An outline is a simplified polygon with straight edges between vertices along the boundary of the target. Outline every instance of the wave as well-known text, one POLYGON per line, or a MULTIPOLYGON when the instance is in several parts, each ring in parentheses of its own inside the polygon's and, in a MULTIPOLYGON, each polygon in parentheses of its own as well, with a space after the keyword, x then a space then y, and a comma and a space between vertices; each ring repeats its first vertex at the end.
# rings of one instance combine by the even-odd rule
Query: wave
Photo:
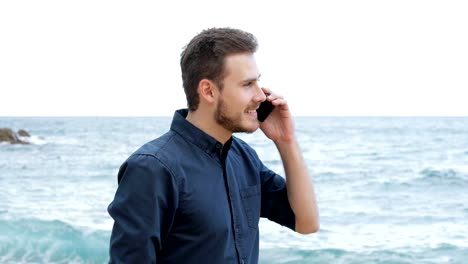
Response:
POLYGON ((49 221, 36 219, 20 219, 16 220, 0 220, 0 263, 105 263, 108 259, 108 246, 110 233, 103 231, 90 231, 80 230, 66 223, 56 220, 49 221))
POLYGON ((460 264, 465 263, 468 258, 468 248, 462 248, 449 244, 440 244, 434 247, 420 248, 409 248, 387 249, 380 250, 371 248, 363 250, 359 252, 333 248, 325 249, 321 249, 301 250, 289 248, 276 248, 260 250, 260 264, 273 264, 284 263, 291 264, 314 263, 320 264, 337 263, 381 264, 405 263, 418 264, 432 264, 449 263, 460 264))
MULTIPOLYGON (((24 137, 22 136, 17 136, 18 139, 22 142, 33 145, 43 145, 49 143, 43 137, 37 136, 24 137)), ((11 145, 11 143, 6 141, 2 141, 4 142, 0 142, 1 145, 11 145)))
POLYGON ((379 185, 386 190, 404 187, 405 188, 409 188, 414 187, 418 188, 425 187, 439 187, 443 188, 448 187, 464 187, 468 186, 468 173, 465 172, 465 169, 461 170, 452 168, 442 169, 437 169, 430 167, 428 167, 416 172, 415 172, 413 177, 405 178, 401 178, 398 180, 387 180, 370 182, 365 186, 374 185, 379 185))
POLYGON ((47 143, 47 141, 43 138, 38 136, 34 136, 26 137, 19 136, 19 138, 20 140, 29 144, 39 145, 43 145, 47 143))
POLYGON ((464 185, 468 184, 468 175, 461 171, 450 168, 446 169, 435 169, 430 167, 422 170, 419 174, 422 176, 417 179, 420 180, 425 181, 433 183, 439 183, 443 184, 444 183, 452 185, 453 184, 460 184, 464 185))
POLYGON ((451 169, 445 169, 439 170, 431 168, 425 168, 419 173, 429 178, 437 178, 441 179, 452 178, 456 177, 457 174, 455 170, 451 169))

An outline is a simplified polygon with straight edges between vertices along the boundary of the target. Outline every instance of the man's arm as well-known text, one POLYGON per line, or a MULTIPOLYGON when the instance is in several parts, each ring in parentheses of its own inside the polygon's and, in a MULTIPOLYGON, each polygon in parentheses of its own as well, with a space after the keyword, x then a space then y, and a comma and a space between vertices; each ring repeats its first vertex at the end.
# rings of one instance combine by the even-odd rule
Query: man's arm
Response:
POLYGON ((172 176, 168 171, 154 156, 146 155, 133 155, 121 167, 119 173, 119 185, 113 201, 108 207, 108 211, 114 222, 110 243, 110 263, 156 263, 158 259, 158 253, 162 248, 163 241, 170 229, 178 202, 177 184, 172 176))
POLYGON ((295 231, 304 234, 312 233, 318 231, 319 227, 319 215, 313 185, 303 158, 298 144, 296 140, 292 140, 291 142, 275 142, 281 156, 286 176, 286 180, 288 199, 296 219, 295 231))
POLYGON ((286 179, 288 199, 295 216, 296 221, 295 230, 300 233, 305 234, 316 232, 319 228, 319 216, 313 184, 300 150, 294 131, 294 126, 293 119, 286 101, 282 96, 273 93, 266 88, 262 88, 263 92, 270 94, 267 98, 276 107, 270 115, 260 126, 265 135, 274 142, 281 156, 286 175, 286 179))

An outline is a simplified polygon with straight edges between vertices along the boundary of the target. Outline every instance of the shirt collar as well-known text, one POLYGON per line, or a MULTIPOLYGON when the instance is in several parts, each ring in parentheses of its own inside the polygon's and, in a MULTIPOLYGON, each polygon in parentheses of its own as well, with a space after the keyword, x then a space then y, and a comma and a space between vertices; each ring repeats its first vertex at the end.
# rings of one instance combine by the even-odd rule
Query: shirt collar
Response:
MULTIPOLYGON (((220 155, 223 148, 223 144, 211 136, 207 134, 193 124, 186 120, 188 113, 188 109, 180 109, 175 111, 174 115, 170 129, 174 131, 179 134, 188 141, 194 144, 206 152, 212 155, 220 155)), ((226 142, 225 147, 228 148, 223 151, 226 152, 230 146, 232 141, 232 137, 226 142)))

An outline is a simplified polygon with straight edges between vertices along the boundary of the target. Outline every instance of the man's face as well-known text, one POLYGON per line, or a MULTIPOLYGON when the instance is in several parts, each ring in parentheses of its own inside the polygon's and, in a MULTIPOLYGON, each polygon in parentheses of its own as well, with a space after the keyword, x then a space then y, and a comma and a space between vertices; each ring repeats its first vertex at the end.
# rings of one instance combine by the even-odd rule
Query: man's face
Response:
POLYGON ((253 54, 247 53, 241 53, 226 57, 225 66, 226 75, 223 81, 223 88, 220 94, 215 112, 215 118, 216 122, 229 131, 233 132, 246 132, 251 133, 258 129, 259 125, 256 110, 260 104, 266 98, 258 83, 260 75, 253 54))

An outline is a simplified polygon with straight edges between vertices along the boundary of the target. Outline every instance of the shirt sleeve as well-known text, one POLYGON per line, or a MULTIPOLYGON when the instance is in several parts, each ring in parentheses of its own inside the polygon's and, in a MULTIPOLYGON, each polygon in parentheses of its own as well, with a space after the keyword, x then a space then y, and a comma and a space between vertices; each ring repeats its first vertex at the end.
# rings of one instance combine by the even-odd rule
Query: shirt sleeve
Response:
POLYGON ((168 169, 156 157, 149 155, 133 155, 121 166, 118 176, 119 185, 114 198, 107 210, 114 221, 110 242, 110 263, 156 263, 159 252, 172 224, 178 204, 178 190, 176 181, 168 169))
POLYGON ((285 179, 272 171, 262 164, 261 165, 261 178, 262 184, 261 213, 261 217, 265 217, 272 221, 289 228, 295 231, 295 216, 289 203, 285 179))

